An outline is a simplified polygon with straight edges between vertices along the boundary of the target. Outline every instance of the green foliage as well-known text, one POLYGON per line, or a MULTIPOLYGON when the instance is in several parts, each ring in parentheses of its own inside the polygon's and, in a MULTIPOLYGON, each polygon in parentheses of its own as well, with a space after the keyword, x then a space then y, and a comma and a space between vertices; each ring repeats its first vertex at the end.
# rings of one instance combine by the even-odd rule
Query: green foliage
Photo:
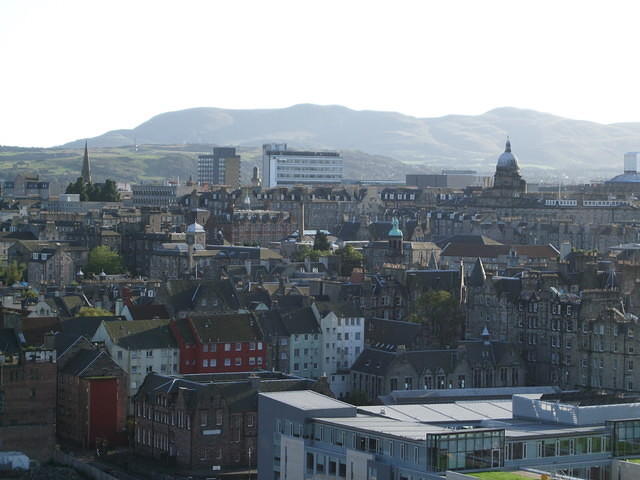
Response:
POLYGON ((332 252, 329 250, 324 251, 312 249, 312 248, 306 245, 302 245, 304 246, 300 246, 293 256, 293 260, 297 262, 301 262, 305 260, 305 258, 309 257, 311 261, 316 262, 318 261, 320 257, 332 255, 332 252))
POLYGON ((413 322, 425 324, 429 326, 432 334, 441 346, 453 346, 461 336, 464 323, 464 315, 457 300, 450 292, 442 290, 430 290, 419 296, 414 305, 412 314, 409 316, 409 320, 413 322))
POLYGON ((69 194, 80 194, 80 201, 116 202, 120 200, 120 196, 117 191, 116 182, 108 178, 104 184, 94 183, 85 183, 82 177, 78 177, 76 181, 69 184, 65 192, 69 194))
POLYGON ((330 250, 331 246, 326 234, 317 229, 316 234, 314 239, 313 250, 325 251, 330 250))
POLYGON ((82 307, 78 312, 76 316, 79 317, 88 317, 109 316, 113 316, 113 313, 109 311, 99 307, 82 307))
POLYGON ((345 402, 356 406, 369 405, 370 403, 367 396, 365 392, 359 390, 355 390, 350 393, 344 400, 345 402))
POLYGON ((362 253, 353 248, 354 247, 348 244, 345 248, 336 250, 335 255, 340 258, 340 274, 344 276, 350 276, 353 269, 357 267, 361 267, 363 262, 363 257, 362 253))
POLYGON ((98 246, 91 250, 88 257, 88 263, 85 270, 90 273, 97 274, 101 273, 103 271, 107 274, 116 274, 124 272, 124 269, 122 259, 118 254, 106 246, 98 246))
POLYGON ((18 263, 17 261, 13 261, 7 266, 0 269, 0 276, 5 284, 10 285, 20 281, 24 280, 24 276, 26 269, 26 265, 22 263, 18 263))

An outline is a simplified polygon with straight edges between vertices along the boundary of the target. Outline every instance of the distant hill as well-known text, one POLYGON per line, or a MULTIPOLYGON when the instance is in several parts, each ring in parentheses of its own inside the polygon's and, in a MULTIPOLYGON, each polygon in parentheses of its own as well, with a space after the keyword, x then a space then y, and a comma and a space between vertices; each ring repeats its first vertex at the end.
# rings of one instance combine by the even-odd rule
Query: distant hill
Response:
MULTIPOLYGON (((89 153, 93 178, 97 181, 102 181, 107 178, 125 182, 156 181, 168 178, 179 178, 185 180, 192 176, 196 178, 197 154, 211 152, 213 145, 200 144, 196 145, 139 145, 137 149, 132 145, 121 147, 97 147, 90 141, 89 153)), ((84 142, 81 147, 35 148, 5 147, 0 146, 0 178, 11 178, 18 173, 37 173, 48 179, 56 178, 64 188, 68 182, 77 178, 80 174, 84 142)), ((342 152, 345 164, 345 177, 349 179, 392 179, 403 181, 407 173, 417 173, 426 171, 424 167, 405 164, 394 159, 378 155, 370 155, 359 151, 345 150, 342 152)), ((241 172, 243 181, 249 181, 253 166, 258 165, 261 158, 261 147, 240 147, 238 151, 242 157, 241 172)))
MULTIPOLYGON (((197 108, 160 114, 131 130, 116 130, 88 140, 91 147, 112 147, 135 144, 161 144, 166 145, 209 144, 257 147, 266 142, 287 142, 293 146, 317 149, 334 149, 363 152, 370 155, 378 155, 422 167, 475 168, 485 172, 493 171, 497 157, 503 149, 505 137, 510 134, 514 151, 518 156, 525 176, 555 177, 562 172, 574 178, 577 171, 586 176, 608 176, 622 170, 623 152, 640 150, 640 123, 606 125, 585 121, 573 120, 535 111, 512 108, 499 108, 477 116, 451 115, 435 118, 418 118, 391 112, 357 111, 340 106, 323 106, 304 104, 281 109, 233 110, 214 108, 197 108)), ((84 140, 78 140, 63 147, 81 147, 84 140)))

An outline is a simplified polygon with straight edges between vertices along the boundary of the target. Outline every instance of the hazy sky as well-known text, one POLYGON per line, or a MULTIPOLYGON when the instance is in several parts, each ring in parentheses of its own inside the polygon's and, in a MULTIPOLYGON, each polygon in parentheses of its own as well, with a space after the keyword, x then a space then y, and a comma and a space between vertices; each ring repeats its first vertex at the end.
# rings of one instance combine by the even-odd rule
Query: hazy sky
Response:
POLYGON ((120 128, 131 128, 159 113, 192 107, 257 108, 285 107, 298 103, 339 104, 356 109, 389 110, 422 117, 450 114, 479 114, 499 106, 530 108, 564 116, 602 122, 640 121, 639 7, 629 1, 449 1, 305 1, 242 0, 172 1, 48 1, 0 0, 0 145, 50 146, 120 128))

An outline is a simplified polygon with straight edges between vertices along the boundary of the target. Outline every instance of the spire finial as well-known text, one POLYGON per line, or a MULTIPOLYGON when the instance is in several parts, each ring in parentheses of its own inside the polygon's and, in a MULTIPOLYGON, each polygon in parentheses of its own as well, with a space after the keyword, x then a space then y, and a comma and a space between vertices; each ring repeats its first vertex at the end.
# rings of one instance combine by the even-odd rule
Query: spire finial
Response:
POLYGON ((511 152, 511 147, 510 138, 507 134, 507 138, 505 148, 505 152, 511 152))

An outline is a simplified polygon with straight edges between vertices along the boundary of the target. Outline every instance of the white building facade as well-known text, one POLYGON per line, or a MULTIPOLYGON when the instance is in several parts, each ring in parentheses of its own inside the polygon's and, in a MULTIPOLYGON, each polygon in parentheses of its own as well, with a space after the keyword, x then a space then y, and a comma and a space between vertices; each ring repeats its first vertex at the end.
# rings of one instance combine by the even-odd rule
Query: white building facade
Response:
POLYGON ((340 152, 328 151, 318 152, 289 150, 286 144, 264 144, 262 163, 263 187, 269 188, 281 185, 306 184, 330 184, 341 183, 343 179, 343 160, 340 152))
POLYGON ((364 329, 365 321, 364 317, 348 317, 330 311, 320 320, 322 335, 322 371, 327 377, 330 387, 336 398, 343 398, 349 395, 350 391, 349 370, 364 348, 364 329))

